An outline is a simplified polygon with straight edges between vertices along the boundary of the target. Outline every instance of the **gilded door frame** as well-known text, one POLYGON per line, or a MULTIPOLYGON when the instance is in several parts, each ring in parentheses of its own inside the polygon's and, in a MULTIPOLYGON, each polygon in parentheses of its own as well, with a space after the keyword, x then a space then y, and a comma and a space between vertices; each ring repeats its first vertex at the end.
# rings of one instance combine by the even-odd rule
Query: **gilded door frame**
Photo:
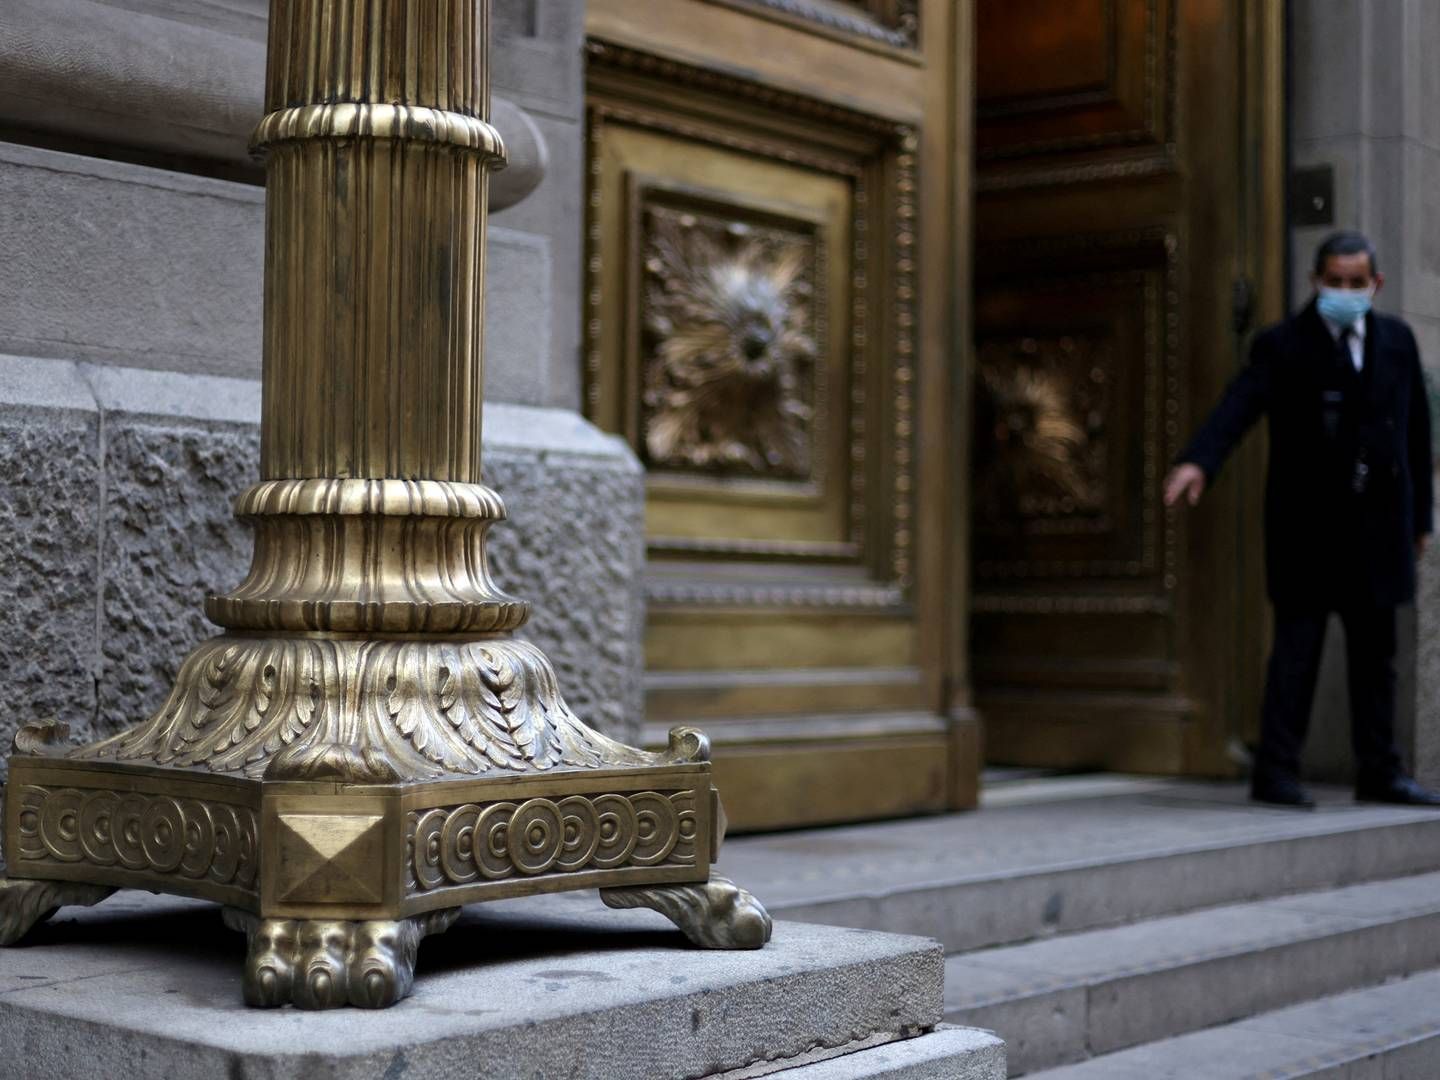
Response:
MULTIPOLYGON (((592 40, 592 109, 614 83, 596 49, 671 80, 663 101, 704 121, 688 95, 699 84, 764 119, 764 102, 794 113, 788 155, 836 138, 848 124, 851 144, 884 134, 894 148, 878 174, 896 190, 896 221, 914 237, 914 257, 899 257, 885 287, 897 300, 871 305, 885 317, 881 359, 899 358, 890 375, 907 406, 886 421, 891 435, 871 448, 910 470, 902 489, 891 493, 904 515, 889 514, 892 541, 905 525, 904 543, 890 543, 886 560, 901 592, 870 613, 851 609, 843 628, 832 616, 787 605, 786 589, 779 587, 765 605, 694 582, 658 581, 659 598, 694 603, 696 618, 770 621, 800 616, 837 644, 890 620, 885 636, 903 632, 914 682, 888 690, 866 714, 871 733, 861 738, 856 726, 836 741, 776 729, 760 742, 725 742, 726 725, 716 722, 718 776, 740 828, 800 824, 973 805, 978 793, 978 724, 969 710, 963 637, 964 577, 955 573, 955 547, 965 543, 953 508, 964 496, 963 446, 968 437, 956 411, 956 373, 965 365, 968 313, 972 12, 970 0, 922 0, 912 36, 902 45, 869 39, 806 13, 809 5, 752 0, 680 0, 649 8, 643 19, 623 0, 591 0, 586 24, 592 40), (899 738, 887 734, 884 702, 916 719, 899 738), (888 786, 900 796, 866 802, 853 792, 888 786), (856 48, 877 58, 864 79, 855 75, 856 48), (796 785, 811 794, 792 798, 796 785), (737 771, 726 779, 727 759, 737 771)), ((701 709, 695 720, 705 725, 706 694, 688 688, 668 698, 674 707, 701 709)), ((619 429, 603 400, 587 403, 602 428, 619 429)), ((593 388, 605 362, 592 350, 588 361, 593 388)), ((592 274, 606 270, 594 247, 587 255, 592 274)), ((586 314, 590 331, 604 334, 605 319, 586 314)), ((742 688, 753 699, 765 693, 765 686, 742 688)))

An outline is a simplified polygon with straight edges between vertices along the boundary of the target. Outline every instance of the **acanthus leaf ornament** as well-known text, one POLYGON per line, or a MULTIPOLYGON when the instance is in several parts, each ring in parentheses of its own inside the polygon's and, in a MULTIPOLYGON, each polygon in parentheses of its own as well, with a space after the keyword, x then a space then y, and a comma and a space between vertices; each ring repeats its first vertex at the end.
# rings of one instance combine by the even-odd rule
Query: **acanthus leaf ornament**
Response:
POLYGON ((25 724, 16 732, 13 742, 13 749, 16 753, 37 755, 61 753, 71 737, 69 724, 54 717, 42 721, 25 724))
POLYGON ((356 778, 366 775, 365 754, 379 755, 396 779, 415 780, 447 776, 661 763, 666 756, 628 748, 584 726, 565 703, 549 663, 534 645, 512 638, 476 642, 279 639, 253 643, 222 637, 199 646, 184 663, 172 694, 153 719, 130 731, 76 751, 73 756, 97 760, 140 761, 256 778, 266 776, 277 755, 311 747, 348 746, 359 764, 350 767, 356 778))

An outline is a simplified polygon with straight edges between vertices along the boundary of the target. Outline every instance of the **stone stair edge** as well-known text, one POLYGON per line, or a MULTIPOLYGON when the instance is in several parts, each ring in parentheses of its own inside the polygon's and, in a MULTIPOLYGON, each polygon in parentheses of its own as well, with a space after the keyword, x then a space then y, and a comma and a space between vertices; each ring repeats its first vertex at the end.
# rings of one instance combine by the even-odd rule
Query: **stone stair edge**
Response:
MULTIPOLYGON (((1019 943, 992 946, 946 955, 946 965, 971 964, 999 971, 1010 971, 1004 961, 1024 951, 1032 961, 1035 954, 1071 945, 1082 939, 1120 943, 1129 931, 1152 924, 1167 923, 1178 928, 1200 926, 1224 913, 1252 911, 1284 911, 1330 918, 1330 925, 1313 933, 1297 932, 1256 942, 1233 942, 1217 949, 1187 953, 1174 957, 1175 963, 1220 960, 1262 949, 1440 914, 1440 872, 1430 872, 1199 908, 1124 924, 1085 929, 1019 943), (1368 915, 1306 910, 1324 898, 1366 889, 1380 890, 1399 882, 1435 885, 1434 900, 1391 915, 1368 915)), ((1156 970, 1154 963, 1137 963, 1128 958, 1097 977, 1079 974, 1069 978, 1056 975, 1045 980, 1045 986, 1063 987, 1089 985, 1112 978, 1132 977, 1156 970)), ((988 1004, 993 999, 984 999, 969 1004, 988 1004)))
MULTIPOLYGON (((798 1065, 770 1074, 775 1080, 1004 1080, 1006 1073, 1005 1043, 993 1033, 982 1029, 941 1023, 932 1030, 907 1039, 893 1040, 813 1062, 798 1065)), ((731 1080, 729 1074, 716 1080, 731 1080)), ((735 1080, 742 1080, 744 1073, 735 1076, 735 1080)))
POLYGON ((1094 1057, 1087 1060, 1024 1074, 1027 1080, 1242 1080, 1357 1080, 1440 1076, 1440 1011, 1431 1004, 1440 998, 1440 969, 1431 969, 1375 986, 1335 994, 1201 1030, 1094 1057), (1350 1068, 1361 1063, 1369 1066, 1356 1071, 1350 1068))
POLYGON ((1349 822, 1334 828, 1275 836, 1260 834, 1238 840, 1228 839, 1084 859, 1057 861, 1018 868, 916 880, 895 889, 860 888, 800 898, 785 898, 768 901, 766 905, 773 915, 843 903, 891 900, 898 892, 918 893, 1013 882, 1017 879, 1079 873, 1100 869, 1121 868, 1151 862, 1311 842, 1318 840, 1348 838, 1356 834, 1418 829, 1440 828, 1440 813, 1430 811, 1407 820, 1395 820, 1377 823, 1349 822))
POLYGON ((1012 944, 1213 907, 1423 873, 1440 863, 1440 815, 1403 825, 1383 825, 1348 839, 1348 833, 1303 836, 1284 843, 1212 848, 1180 854, 1098 863, 1059 872, 1025 872, 1014 876, 923 888, 896 885, 888 894, 770 906, 784 919, 849 926, 936 938, 949 953, 1012 944))
POLYGON ((1243 1016, 1367 986, 1440 965, 1440 872, 1224 906, 947 957, 946 1020, 996 1028, 1009 1046, 1012 1067, 1022 1070, 1058 1065, 1238 1019, 1243 1016), (1272 966, 1287 973, 1283 981, 1266 980, 1265 969, 1272 966), (965 981, 983 986, 965 994, 965 981))

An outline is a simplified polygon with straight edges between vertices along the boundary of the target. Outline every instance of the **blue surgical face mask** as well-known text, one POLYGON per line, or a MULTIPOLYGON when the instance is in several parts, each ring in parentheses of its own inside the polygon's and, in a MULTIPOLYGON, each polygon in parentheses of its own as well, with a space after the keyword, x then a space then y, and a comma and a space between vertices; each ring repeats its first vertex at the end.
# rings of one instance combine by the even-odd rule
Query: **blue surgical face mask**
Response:
POLYGON ((1373 295, 1373 288, 1358 290, 1331 288, 1322 286, 1318 290, 1317 306, 1320 314, 1340 326, 1349 326, 1365 316, 1371 308, 1373 295))

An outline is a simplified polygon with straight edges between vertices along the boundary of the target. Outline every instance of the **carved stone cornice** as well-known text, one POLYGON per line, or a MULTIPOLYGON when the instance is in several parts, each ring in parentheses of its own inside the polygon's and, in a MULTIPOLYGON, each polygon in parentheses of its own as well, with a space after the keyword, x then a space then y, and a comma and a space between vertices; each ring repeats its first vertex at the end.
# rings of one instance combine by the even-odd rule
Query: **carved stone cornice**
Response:
POLYGON ((919 0, 852 0, 852 10, 814 3, 809 0, 711 0, 728 6, 756 9, 773 13, 787 20, 845 37, 904 50, 914 50, 918 44, 920 27, 919 0))
MULTIPOLYGON (((610 69, 626 70, 676 83, 682 86, 735 97, 782 113, 816 119, 838 127, 899 137, 914 130, 911 126, 890 119, 731 74, 668 58, 608 41, 591 38, 586 41, 586 53, 590 61, 610 69)), ((828 162, 832 164, 838 159, 830 158, 828 162)))
MULTIPOLYGON (((8 0, 0 9, 0 120, 20 142, 29 138, 78 140, 140 156, 157 155, 164 167, 173 168, 176 159, 208 163, 207 172, 218 166, 234 178, 259 183, 263 173, 250 154, 249 141, 264 110, 265 26, 262 3, 254 16, 227 5, 219 20, 207 21, 194 4, 175 2, 173 17, 158 17, 127 6, 87 0, 8 0)), ((547 154, 541 131, 523 109, 503 97, 494 97, 489 120, 505 137, 511 166, 490 186, 490 210, 501 210, 525 199, 543 179, 547 154)))

